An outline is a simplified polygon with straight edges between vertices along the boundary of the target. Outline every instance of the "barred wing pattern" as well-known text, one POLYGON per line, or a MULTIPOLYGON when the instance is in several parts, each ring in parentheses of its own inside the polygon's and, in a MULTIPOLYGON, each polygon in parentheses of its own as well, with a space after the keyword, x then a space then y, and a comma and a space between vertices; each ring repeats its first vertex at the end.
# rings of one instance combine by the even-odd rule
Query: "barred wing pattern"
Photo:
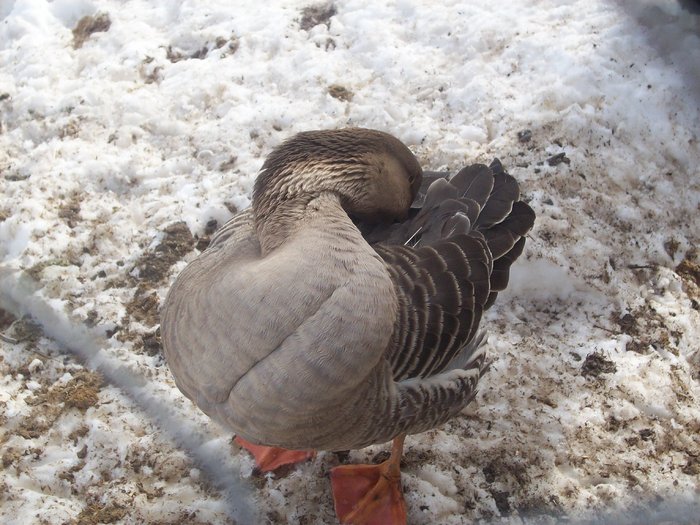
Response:
POLYGON ((534 213, 528 205, 519 200, 519 187, 514 178, 505 172, 500 162, 496 159, 490 166, 478 165, 469 166, 450 178, 435 177, 428 189, 423 203, 410 221, 381 230, 374 230, 367 235, 370 240, 386 239, 373 245, 379 255, 387 265, 399 297, 400 310, 388 355, 395 381, 434 376, 446 370, 458 368, 479 371, 469 388, 473 390, 486 365, 485 355, 478 350, 485 335, 477 332, 483 311, 492 305, 498 293, 507 286, 510 266, 522 252, 526 234, 534 224, 534 213))

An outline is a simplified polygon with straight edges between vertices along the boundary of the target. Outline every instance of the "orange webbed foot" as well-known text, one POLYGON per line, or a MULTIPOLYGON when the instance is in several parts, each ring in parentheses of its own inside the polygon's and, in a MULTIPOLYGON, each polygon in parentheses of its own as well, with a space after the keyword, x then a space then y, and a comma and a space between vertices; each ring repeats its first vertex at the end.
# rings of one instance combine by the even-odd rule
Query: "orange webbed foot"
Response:
POLYGON ((290 450, 282 448, 256 445, 247 441, 237 436, 234 441, 247 450, 254 456, 256 462, 257 468, 260 472, 271 472, 283 466, 302 462, 315 457, 315 451, 311 450, 290 450))
POLYGON ((378 465, 349 465, 336 467, 331 472, 331 482, 336 513, 341 523, 356 525, 406 525, 407 516, 401 486, 399 465, 404 436, 395 439, 391 458, 378 465))

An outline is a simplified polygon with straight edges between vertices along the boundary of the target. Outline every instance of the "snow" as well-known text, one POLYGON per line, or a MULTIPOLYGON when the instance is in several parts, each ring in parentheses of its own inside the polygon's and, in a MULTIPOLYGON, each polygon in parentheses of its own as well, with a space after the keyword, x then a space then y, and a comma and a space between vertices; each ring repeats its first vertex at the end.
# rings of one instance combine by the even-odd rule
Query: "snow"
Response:
MULTIPOLYGON (((343 459, 328 452, 281 475, 255 476, 250 458, 178 392, 158 349, 157 309, 176 273, 203 248, 212 229, 249 204, 254 177, 271 149, 297 131, 354 125, 389 131, 409 145, 427 169, 453 169, 498 157, 518 180, 538 219, 509 285, 485 319, 493 365, 473 406, 442 427, 407 439, 402 470, 410 523, 531 522, 687 523, 697 519, 700 487, 700 290, 698 281, 700 212, 700 20, 696 4, 672 0, 461 2, 398 1, 385 4, 343 0, 326 23, 300 29, 307 1, 257 2, 131 0, 4 0, 0 10, 0 331, 19 342, 3 341, 0 359, 0 513, 3 523, 127 522, 252 523, 249 512, 270 523, 332 523, 334 519, 327 473, 343 459), (109 28, 88 34, 79 48, 72 31, 84 16, 109 15, 109 28), (41 327, 17 320, 29 312, 41 327), (529 142, 517 136, 530 129, 529 142)), ((386 445, 350 452, 349 461, 373 462, 386 445)))

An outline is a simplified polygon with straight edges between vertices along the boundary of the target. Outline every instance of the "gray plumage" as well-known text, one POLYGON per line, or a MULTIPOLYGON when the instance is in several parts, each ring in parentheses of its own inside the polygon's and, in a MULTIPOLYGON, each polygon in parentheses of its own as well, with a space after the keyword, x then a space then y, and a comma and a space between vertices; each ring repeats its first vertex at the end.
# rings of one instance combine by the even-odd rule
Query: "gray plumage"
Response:
POLYGON ((179 388, 205 412, 251 442, 294 449, 348 450, 387 441, 400 434, 422 432, 445 422, 470 402, 487 364, 478 327, 481 316, 507 284, 509 268, 522 251, 527 231, 533 226, 534 212, 520 200, 518 184, 499 164, 469 166, 450 178, 443 174, 429 174, 430 184, 421 185, 423 172, 414 156, 400 141, 385 133, 362 129, 304 132, 284 143, 268 157, 255 184, 252 207, 233 217, 214 237, 208 249, 184 269, 174 283, 163 306, 161 327, 165 355, 179 388))

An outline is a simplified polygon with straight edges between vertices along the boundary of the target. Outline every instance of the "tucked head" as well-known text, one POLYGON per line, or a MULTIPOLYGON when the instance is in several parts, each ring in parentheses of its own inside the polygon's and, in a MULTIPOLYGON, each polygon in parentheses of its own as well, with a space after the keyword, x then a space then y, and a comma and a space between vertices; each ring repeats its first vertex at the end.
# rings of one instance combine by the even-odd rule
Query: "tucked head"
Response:
POLYGON ((360 128, 302 132, 291 138, 274 150, 267 159, 256 181, 253 194, 253 207, 268 209, 283 201, 330 192, 338 193, 346 213, 366 221, 393 220, 405 218, 422 181, 422 171, 416 158, 402 142, 387 133, 360 128))

